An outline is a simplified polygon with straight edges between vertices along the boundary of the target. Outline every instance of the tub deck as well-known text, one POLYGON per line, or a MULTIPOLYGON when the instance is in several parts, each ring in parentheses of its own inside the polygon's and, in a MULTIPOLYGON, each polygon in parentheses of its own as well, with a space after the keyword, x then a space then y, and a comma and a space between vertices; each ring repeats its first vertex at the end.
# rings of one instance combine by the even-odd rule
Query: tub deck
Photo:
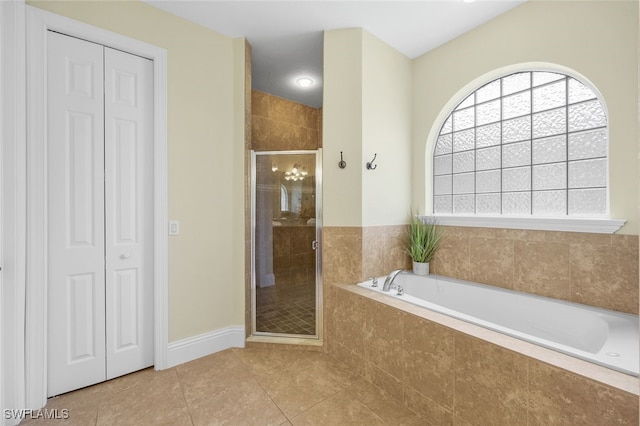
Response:
MULTIPOLYGON (((504 348, 538 360, 633 394, 640 395, 640 383, 637 377, 562 353, 491 329, 413 304, 389 294, 369 288, 370 282, 362 285, 342 284, 336 286, 359 295, 395 308, 402 311, 439 324, 459 332, 475 337, 504 348)), ((384 277, 379 282, 380 288, 384 281, 384 277)))

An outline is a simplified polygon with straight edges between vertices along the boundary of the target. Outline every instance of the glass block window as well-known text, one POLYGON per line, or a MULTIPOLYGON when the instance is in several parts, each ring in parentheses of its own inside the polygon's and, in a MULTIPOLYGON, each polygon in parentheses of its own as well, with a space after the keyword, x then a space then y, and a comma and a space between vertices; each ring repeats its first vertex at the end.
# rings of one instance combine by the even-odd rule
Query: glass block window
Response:
POLYGON ((434 214, 485 215, 581 216, 601 216, 607 214, 607 162, 608 142, 607 119, 604 108, 594 91, 574 78, 560 73, 533 71, 515 73, 495 80, 481 87, 457 105, 442 125, 434 150, 433 161, 433 198, 434 214))

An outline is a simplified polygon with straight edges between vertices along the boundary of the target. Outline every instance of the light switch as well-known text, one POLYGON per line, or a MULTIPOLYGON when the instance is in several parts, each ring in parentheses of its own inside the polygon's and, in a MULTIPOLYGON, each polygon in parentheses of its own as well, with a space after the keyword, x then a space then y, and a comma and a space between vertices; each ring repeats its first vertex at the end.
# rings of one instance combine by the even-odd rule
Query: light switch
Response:
POLYGON ((180 222, 175 220, 169 222, 169 234, 170 236, 175 235, 179 235, 180 231, 180 222))

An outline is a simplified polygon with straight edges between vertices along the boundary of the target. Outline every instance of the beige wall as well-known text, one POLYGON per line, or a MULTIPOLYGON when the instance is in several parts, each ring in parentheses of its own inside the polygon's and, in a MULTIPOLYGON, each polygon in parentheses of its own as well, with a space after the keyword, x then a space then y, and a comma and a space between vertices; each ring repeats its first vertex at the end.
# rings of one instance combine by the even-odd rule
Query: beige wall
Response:
POLYGON ((180 235, 169 238, 169 342, 227 327, 244 324, 244 302, 243 219, 234 213, 243 210, 244 130, 244 42, 226 37, 137 1, 119 2, 42 1, 28 4, 164 48, 168 51, 168 96, 169 218, 181 221, 180 235))
POLYGON ((410 170, 412 75, 411 60, 363 29, 325 31, 324 50, 324 181, 324 226, 371 226, 405 224, 411 208, 411 175, 410 170), (336 167, 342 150, 348 168, 342 169, 336 167), (375 170, 367 170, 364 165, 373 159, 376 153, 375 170))
POLYGON ((358 29, 324 31, 323 122, 323 226, 362 226, 362 171, 364 167, 362 160, 362 71, 363 67, 362 56, 363 30, 358 29), (337 165, 340 160, 340 151, 348 166, 341 170, 337 165))
POLYGON ((406 223, 410 214, 411 206, 411 122, 412 76, 411 61, 399 52, 367 32, 363 30, 362 103, 362 147, 363 163, 359 165, 362 172, 362 226, 394 225, 406 223), (376 153, 375 170, 366 170, 363 165, 372 159, 376 153))
POLYGON ((431 168, 425 165, 425 157, 430 154, 438 127, 453 106, 481 84, 499 76, 498 70, 508 71, 518 64, 531 63, 539 65, 555 64, 584 78, 599 90, 607 107, 609 120, 611 217, 627 219, 627 224, 618 232, 626 234, 638 234, 637 145, 637 125, 638 1, 529 1, 480 27, 414 60, 413 147, 413 203, 427 206, 427 211, 431 211, 431 168))

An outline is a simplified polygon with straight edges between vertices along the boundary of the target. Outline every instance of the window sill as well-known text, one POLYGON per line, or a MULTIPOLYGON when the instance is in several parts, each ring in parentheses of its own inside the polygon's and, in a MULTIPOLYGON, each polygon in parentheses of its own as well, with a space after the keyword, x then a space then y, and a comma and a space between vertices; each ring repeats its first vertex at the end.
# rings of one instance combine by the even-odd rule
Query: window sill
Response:
POLYGON ((440 215, 424 216, 423 217, 431 220, 435 220, 438 225, 451 226, 476 227, 497 228, 532 230, 558 231, 592 233, 613 234, 623 226, 627 221, 623 219, 595 218, 542 218, 522 217, 468 216, 440 215))

